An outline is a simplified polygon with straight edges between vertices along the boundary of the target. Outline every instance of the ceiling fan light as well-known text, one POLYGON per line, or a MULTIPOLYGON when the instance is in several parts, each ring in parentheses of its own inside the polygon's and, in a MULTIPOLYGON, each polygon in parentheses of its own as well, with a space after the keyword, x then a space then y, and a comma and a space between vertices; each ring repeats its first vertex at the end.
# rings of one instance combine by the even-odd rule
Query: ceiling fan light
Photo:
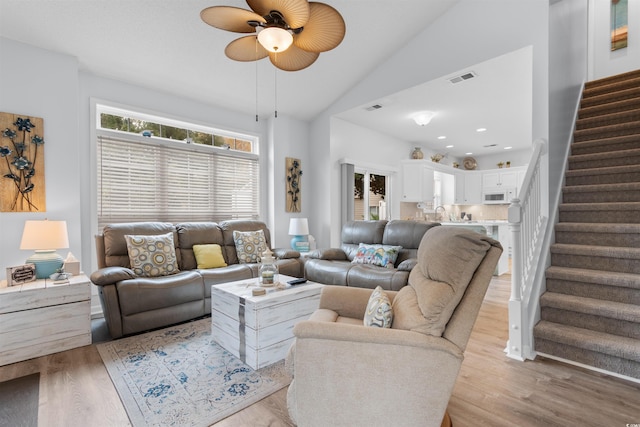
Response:
POLYGON ((420 126, 424 126, 428 124, 436 114, 435 112, 427 111, 422 111, 424 112, 415 113, 412 117, 416 124, 420 126))
POLYGON ((258 36, 258 40, 263 47, 270 52, 276 53, 277 52, 282 52, 289 48, 293 41, 293 37, 291 33, 284 29, 276 27, 268 27, 259 31, 258 36))

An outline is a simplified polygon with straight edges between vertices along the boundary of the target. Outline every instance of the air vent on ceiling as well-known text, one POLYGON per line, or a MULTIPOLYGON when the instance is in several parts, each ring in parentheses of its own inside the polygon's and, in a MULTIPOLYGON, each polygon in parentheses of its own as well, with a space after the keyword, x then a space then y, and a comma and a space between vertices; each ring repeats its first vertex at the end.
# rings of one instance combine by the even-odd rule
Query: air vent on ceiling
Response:
POLYGON ((489 145, 485 145, 482 147, 486 148, 495 147, 498 145, 496 144, 490 144, 489 145))
POLYGON ((374 111, 382 108, 382 105, 379 104, 375 104, 365 108, 367 112, 368 111, 374 111))
POLYGON ((454 84, 467 80, 477 77, 477 75, 472 71, 448 79, 452 84, 454 84))

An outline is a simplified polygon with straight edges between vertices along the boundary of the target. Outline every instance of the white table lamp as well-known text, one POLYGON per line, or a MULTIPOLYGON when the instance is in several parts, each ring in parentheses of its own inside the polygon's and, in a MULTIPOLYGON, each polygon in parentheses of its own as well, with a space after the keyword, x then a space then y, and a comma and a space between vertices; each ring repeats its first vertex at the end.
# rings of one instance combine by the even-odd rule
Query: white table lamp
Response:
POLYGON ((308 241, 306 240, 309 233, 308 221, 307 218, 290 218, 289 233, 287 234, 294 236, 291 240, 291 245, 292 249, 302 251, 308 251, 309 249, 308 241))
POLYGON ((63 265, 63 258, 55 250, 60 249, 68 248, 69 245, 66 221, 33 220, 29 220, 25 222, 20 248, 22 250, 35 250, 34 254, 26 260, 26 263, 34 263, 36 271, 36 278, 40 279, 47 278, 63 265))

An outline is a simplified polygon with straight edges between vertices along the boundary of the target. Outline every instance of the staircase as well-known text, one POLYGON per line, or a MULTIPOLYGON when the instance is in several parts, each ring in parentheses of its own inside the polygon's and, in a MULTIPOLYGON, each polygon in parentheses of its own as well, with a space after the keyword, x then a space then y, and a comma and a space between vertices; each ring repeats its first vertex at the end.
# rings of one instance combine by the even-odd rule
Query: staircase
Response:
POLYGON ((584 89, 569 159, 555 233, 556 242, 551 247, 551 265, 546 272, 546 291, 540 298, 541 319, 534 329, 535 349, 537 353, 586 365, 621 376, 640 379, 640 70, 587 83, 584 89))

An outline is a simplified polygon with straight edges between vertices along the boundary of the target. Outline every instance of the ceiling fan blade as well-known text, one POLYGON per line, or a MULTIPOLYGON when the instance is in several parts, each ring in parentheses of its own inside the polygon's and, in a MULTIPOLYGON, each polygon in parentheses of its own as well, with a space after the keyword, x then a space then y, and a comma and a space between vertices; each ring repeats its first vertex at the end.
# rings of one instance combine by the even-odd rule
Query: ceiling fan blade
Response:
POLYGON ((309 21, 309 2, 306 0, 246 0, 251 9, 262 16, 268 15, 272 11, 277 11, 281 13, 289 26, 293 29, 302 27, 309 21))
POLYGON ((304 69, 314 63, 319 56, 319 53, 315 52, 309 52, 296 47, 293 45, 283 52, 273 53, 269 52, 270 59, 273 65, 282 70, 287 71, 296 71, 304 69))
POLYGON ((256 31, 255 28, 247 23, 249 21, 255 21, 265 23, 265 19, 261 16, 251 11, 235 7, 225 6, 212 6, 201 11, 200 15, 202 20, 206 23, 217 28, 229 31, 241 33, 251 33, 256 31))
POLYGON ((269 52, 257 41, 257 38, 254 34, 249 36, 241 37, 229 43, 225 49, 226 56, 233 60, 245 62, 258 60, 267 57, 269 52))
POLYGON ((294 37, 294 44, 298 47, 306 51, 315 52, 324 52, 332 49, 339 45, 343 39, 346 31, 346 26, 344 20, 338 11, 326 4, 315 2, 310 2, 310 16, 309 20, 301 32, 294 37))

